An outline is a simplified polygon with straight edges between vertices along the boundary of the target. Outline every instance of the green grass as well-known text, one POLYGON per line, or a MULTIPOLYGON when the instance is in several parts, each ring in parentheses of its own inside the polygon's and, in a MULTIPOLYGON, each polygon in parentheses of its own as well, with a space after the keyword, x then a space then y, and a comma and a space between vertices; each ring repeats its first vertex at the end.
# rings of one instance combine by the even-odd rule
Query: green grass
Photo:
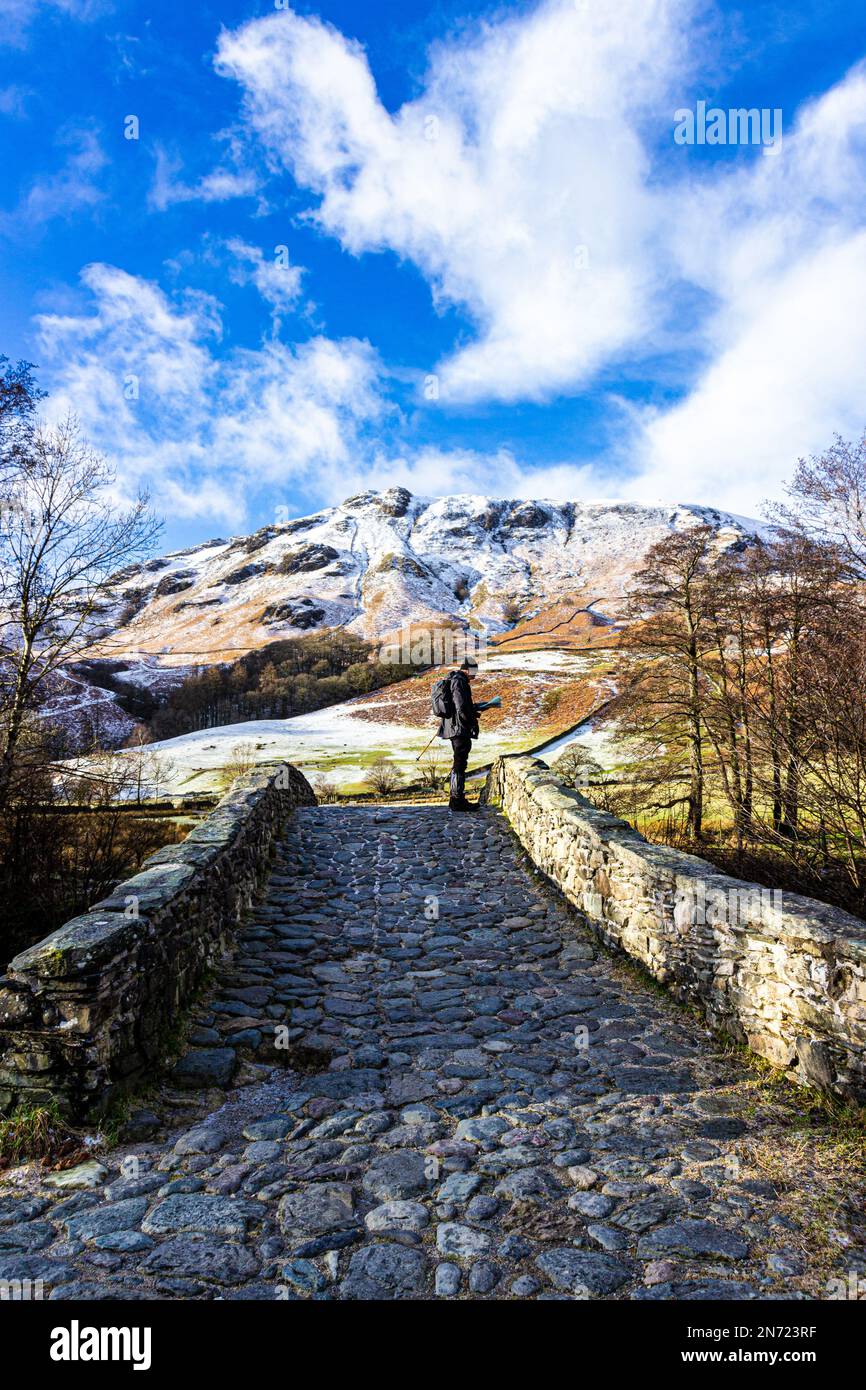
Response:
POLYGON ((10 1117, 0 1122, 0 1167, 11 1167, 27 1161, 56 1155, 59 1151, 79 1142, 79 1138, 62 1116, 55 1101, 46 1105, 22 1107, 10 1117))
POLYGON ((723 1039, 723 1048, 747 1067, 753 1079, 753 1099, 749 1107, 754 1114, 763 1106, 780 1106, 786 1109, 786 1127, 817 1138, 830 1145, 841 1161, 860 1161, 866 1174, 866 1109, 833 1094, 821 1091, 814 1087, 800 1084, 789 1077, 786 1072, 750 1050, 746 1045, 723 1039))

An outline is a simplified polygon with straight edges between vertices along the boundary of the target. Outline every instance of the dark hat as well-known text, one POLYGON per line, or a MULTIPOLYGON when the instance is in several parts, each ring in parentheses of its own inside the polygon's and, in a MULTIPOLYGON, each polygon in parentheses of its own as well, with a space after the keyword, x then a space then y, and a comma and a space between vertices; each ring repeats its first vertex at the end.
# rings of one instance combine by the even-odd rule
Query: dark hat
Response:
POLYGON ((478 671, 478 662, 473 658, 466 655, 459 669, 464 670, 469 670, 478 671))

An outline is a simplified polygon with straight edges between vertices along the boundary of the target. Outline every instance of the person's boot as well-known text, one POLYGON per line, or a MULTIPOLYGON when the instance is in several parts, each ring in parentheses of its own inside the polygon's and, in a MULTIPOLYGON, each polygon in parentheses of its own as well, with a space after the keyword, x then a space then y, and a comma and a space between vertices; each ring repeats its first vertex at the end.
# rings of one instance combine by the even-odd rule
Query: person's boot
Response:
POLYGON ((457 801, 453 801, 449 802, 449 810, 459 812, 471 812, 476 808, 465 797, 457 801))

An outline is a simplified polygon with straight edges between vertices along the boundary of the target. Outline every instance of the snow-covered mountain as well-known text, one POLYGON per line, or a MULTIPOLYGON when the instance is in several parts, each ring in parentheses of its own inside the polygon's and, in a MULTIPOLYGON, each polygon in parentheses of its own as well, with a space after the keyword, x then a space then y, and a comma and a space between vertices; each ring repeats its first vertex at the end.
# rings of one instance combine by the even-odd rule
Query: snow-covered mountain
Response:
POLYGON ((721 549, 761 530, 760 524, 701 506, 652 507, 623 502, 565 502, 503 500, 470 494, 425 500, 399 487, 382 492, 365 492, 313 515, 268 526, 249 536, 215 540, 128 568, 118 577, 119 603, 100 615, 101 633, 93 653, 128 663, 131 679, 160 678, 159 671, 225 660, 274 640, 337 626, 379 641, 407 623, 473 625, 495 633, 559 600, 572 599, 603 617, 615 618, 633 573, 650 546, 671 531, 707 524, 717 529, 721 549))

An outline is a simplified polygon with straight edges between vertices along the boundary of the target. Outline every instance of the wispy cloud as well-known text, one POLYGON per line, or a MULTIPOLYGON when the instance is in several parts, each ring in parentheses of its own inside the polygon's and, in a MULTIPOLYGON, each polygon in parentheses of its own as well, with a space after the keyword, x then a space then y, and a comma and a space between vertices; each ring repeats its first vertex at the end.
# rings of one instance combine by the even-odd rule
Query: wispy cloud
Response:
POLYGON ((32 89, 19 84, 11 84, 0 89, 0 114, 17 119, 24 119, 27 114, 27 105, 33 94, 32 89))
POLYGON ((114 7, 112 0, 0 0, 0 44, 17 47, 24 46, 28 40, 31 26, 40 13, 66 16, 84 22, 90 22, 112 11, 114 7))
POLYGON ((442 448, 427 446, 399 452, 370 448, 336 479, 329 479, 326 500, 332 503, 342 500, 349 493, 372 487, 379 489, 402 485, 420 497, 464 494, 515 498, 560 500, 590 499, 603 491, 603 475, 593 467, 565 463, 529 468, 507 448, 485 451, 468 448, 442 448))
POLYGON ((29 186, 13 209, 0 215, 0 231, 8 235, 25 234, 32 237, 35 229, 56 218, 65 218, 95 208, 106 196, 100 179, 108 162, 97 132, 91 127, 65 128, 58 137, 57 144, 67 151, 63 164, 54 172, 37 177, 29 186))
POLYGON ((170 154, 163 147, 158 147, 156 153, 156 165, 154 177, 148 196, 148 202, 151 208, 162 211, 175 204, 197 201, 211 203, 255 196, 258 186, 257 176, 251 171, 221 165, 190 183, 180 177, 183 166, 182 160, 170 154))
POLYGON ((276 245, 267 256, 261 247, 249 244, 239 237, 226 239, 221 245, 229 260, 228 274, 233 283, 253 286, 271 309, 274 332, 279 333, 284 315, 298 307, 302 292, 302 283, 305 272, 304 267, 291 264, 288 247, 284 244, 276 245))

